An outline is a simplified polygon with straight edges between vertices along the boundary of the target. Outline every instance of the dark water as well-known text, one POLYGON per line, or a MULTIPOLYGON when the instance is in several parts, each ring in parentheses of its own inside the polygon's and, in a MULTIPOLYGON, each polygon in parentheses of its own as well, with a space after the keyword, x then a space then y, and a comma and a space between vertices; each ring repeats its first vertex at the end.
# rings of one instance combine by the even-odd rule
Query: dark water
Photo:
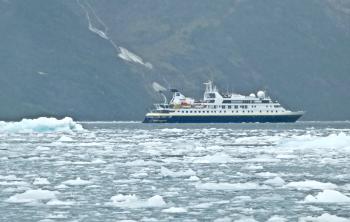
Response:
POLYGON ((124 220, 145 221, 319 221, 349 221, 350 214, 350 122, 301 122, 293 124, 211 124, 193 125, 124 123, 120 122, 81 123, 84 130, 74 129, 54 130, 23 130, 18 126, 14 129, 3 123, 0 135, 0 221, 120 221, 124 220))

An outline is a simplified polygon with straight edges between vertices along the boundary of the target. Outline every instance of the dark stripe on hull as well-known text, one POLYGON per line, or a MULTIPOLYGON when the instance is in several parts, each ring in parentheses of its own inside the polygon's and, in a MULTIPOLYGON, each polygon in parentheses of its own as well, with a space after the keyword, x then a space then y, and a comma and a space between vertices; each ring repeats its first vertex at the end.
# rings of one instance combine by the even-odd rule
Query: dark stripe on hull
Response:
POLYGON ((146 123, 258 123, 256 122, 263 123, 276 123, 291 122, 295 122, 303 115, 274 115, 276 116, 269 115, 264 116, 168 116, 148 117, 146 116, 143 122, 146 123))

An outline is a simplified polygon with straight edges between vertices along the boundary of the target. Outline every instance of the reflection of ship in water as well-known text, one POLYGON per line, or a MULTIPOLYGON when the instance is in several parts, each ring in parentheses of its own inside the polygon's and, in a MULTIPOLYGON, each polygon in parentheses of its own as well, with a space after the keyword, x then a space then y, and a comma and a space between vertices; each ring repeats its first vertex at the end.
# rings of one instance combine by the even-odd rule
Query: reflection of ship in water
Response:
POLYGON ((177 90, 172 89, 173 96, 169 104, 164 94, 164 104, 155 104, 155 109, 145 115, 144 123, 226 123, 257 122, 295 122, 305 113, 302 111, 293 112, 284 108, 277 102, 268 97, 264 91, 258 91, 256 95, 253 93, 248 96, 233 93, 227 94, 221 94, 214 85, 213 87, 211 80, 207 83, 205 83, 206 87, 203 100, 199 101, 196 101, 192 98, 186 97, 177 90))

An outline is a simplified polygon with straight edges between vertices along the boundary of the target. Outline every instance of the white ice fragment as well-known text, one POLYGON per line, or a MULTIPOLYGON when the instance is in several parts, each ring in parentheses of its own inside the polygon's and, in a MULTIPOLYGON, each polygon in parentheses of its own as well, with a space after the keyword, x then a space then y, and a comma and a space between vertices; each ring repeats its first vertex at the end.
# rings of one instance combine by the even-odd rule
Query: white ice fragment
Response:
POLYGON ((79 124, 73 121, 73 119, 69 117, 66 117, 60 120, 55 118, 39 117, 41 118, 33 119, 24 119, 19 122, 6 122, 0 121, 0 132, 18 133, 21 132, 41 132, 39 133, 46 132, 66 132, 79 131, 83 130, 82 126, 79 124))
POLYGON ((45 204, 52 206, 67 205, 73 205, 76 203, 73 201, 62 201, 57 199, 53 199, 49 201, 45 204))
POLYGON ((63 184, 61 184, 56 186, 55 185, 55 189, 66 189, 69 187, 63 184))
POLYGON ((178 207, 172 207, 162 210, 162 212, 167 213, 183 213, 187 212, 187 209, 186 208, 178 207))
POLYGON ((279 216, 275 215, 271 217, 265 222, 285 222, 288 220, 286 218, 279 216))
POLYGON ((272 186, 282 186, 286 183, 285 182, 281 177, 276 177, 274 178, 265 180, 264 183, 272 186))
POLYGON ((252 190, 265 189, 269 189, 270 187, 264 185, 260 185, 252 182, 247 182, 245 183, 200 183, 196 184, 196 188, 198 189, 209 190, 252 190))
POLYGON ((191 207, 191 208, 195 208, 202 209, 209 208, 214 204, 212 203, 200 203, 202 204, 198 204, 191 207))
POLYGON ((15 203, 25 203, 39 201, 45 200, 56 199, 56 194, 58 193, 57 191, 53 191, 45 190, 37 189, 39 190, 28 190, 23 193, 19 194, 16 194, 7 199, 6 202, 15 203))
POLYGON ((269 172, 259 172, 261 173, 256 173, 257 176, 269 178, 267 177, 274 177, 278 176, 278 174, 269 172))
POLYGON ((65 135, 62 136, 56 141, 61 142, 70 142, 74 141, 72 138, 65 135))
POLYGON ((317 181, 311 180, 304 180, 306 181, 292 182, 289 183, 285 186, 289 188, 300 189, 308 190, 311 189, 318 189, 322 190, 327 189, 336 189, 337 187, 337 185, 330 183, 325 183, 317 181))
POLYGON ((15 181, 22 180, 22 179, 17 177, 14 175, 5 175, 7 176, 0 175, 0 180, 15 181))
POLYGON ((46 179, 48 178, 35 178, 33 184, 34 185, 48 185, 51 183, 46 179))
POLYGON ((196 176, 189 176, 191 177, 186 180, 190 181, 199 181, 200 179, 196 176))
POLYGON ((146 200, 141 200, 135 195, 126 195, 118 194, 118 195, 111 197, 112 204, 111 205, 116 207, 127 208, 151 208, 162 207, 166 205, 166 203, 161 196, 157 195, 154 196, 146 200))
POLYGON ((313 217, 311 216, 299 218, 299 222, 350 222, 350 219, 345 218, 336 216, 335 215, 331 215, 327 213, 325 213, 320 216, 316 217, 313 217))
POLYGON ((247 165, 249 166, 245 166, 244 169, 251 170, 262 170, 263 168, 263 166, 257 165, 247 165))
POLYGON ((259 222, 254 219, 255 218, 250 217, 243 217, 239 219, 234 221, 235 222, 259 222))
POLYGON ((0 186, 28 186, 30 185, 26 182, 22 181, 0 181, 0 186))
POLYGON ((181 133, 185 131, 183 129, 175 128, 165 128, 160 130, 162 131, 160 132, 173 133, 181 133))
POLYGON ((87 180, 84 180, 79 177, 76 178, 76 179, 64 181, 63 183, 64 185, 75 186, 87 185, 92 184, 92 182, 87 180))
POLYGON ((228 217, 224 217, 222 218, 218 218, 213 221, 215 222, 232 222, 232 219, 228 217))
POLYGON ((175 172, 168 169, 164 167, 161 167, 160 174, 161 172, 162 176, 167 177, 185 177, 194 176, 197 174, 191 169, 189 169, 185 171, 179 171, 175 172))
POLYGON ((347 196, 343 194, 338 191, 332 190, 325 190, 321 192, 320 192, 315 196, 310 195, 306 196, 304 201, 306 202, 319 203, 349 203, 350 201, 350 197, 347 196))
POLYGON ((226 163, 233 162, 233 159, 228 155, 224 153, 217 153, 213 155, 202 156, 204 157, 198 157, 194 158, 193 162, 196 163, 206 163, 204 164, 213 163, 226 163))
POLYGON ((348 151, 350 150, 350 136, 343 132, 336 134, 332 134, 328 136, 313 136, 309 135, 295 136, 287 140, 283 140, 283 142, 279 145, 284 148, 303 149, 342 149, 348 151))

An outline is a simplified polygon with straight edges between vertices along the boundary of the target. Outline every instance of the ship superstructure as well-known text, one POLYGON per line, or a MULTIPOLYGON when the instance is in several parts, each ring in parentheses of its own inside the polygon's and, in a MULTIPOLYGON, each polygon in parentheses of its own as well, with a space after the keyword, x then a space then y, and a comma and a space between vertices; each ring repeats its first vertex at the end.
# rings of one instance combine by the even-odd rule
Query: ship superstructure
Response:
POLYGON ((177 90, 170 90, 173 92, 173 96, 169 103, 167 101, 165 95, 161 92, 165 99, 164 103, 160 104, 155 104, 155 109, 145 115, 144 123, 231 123, 254 122, 294 122, 300 118, 304 113, 303 111, 294 112, 283 108, 279 102, 273 100, 268 96, 267 96, 265 91, 259 91, 255 94, 253 93, 248 96, 232 93, 221 94, 210 80, 209 82, 205 83, 205 92, 202 100, 196 101, 195 99, 187 97, 177 90))

